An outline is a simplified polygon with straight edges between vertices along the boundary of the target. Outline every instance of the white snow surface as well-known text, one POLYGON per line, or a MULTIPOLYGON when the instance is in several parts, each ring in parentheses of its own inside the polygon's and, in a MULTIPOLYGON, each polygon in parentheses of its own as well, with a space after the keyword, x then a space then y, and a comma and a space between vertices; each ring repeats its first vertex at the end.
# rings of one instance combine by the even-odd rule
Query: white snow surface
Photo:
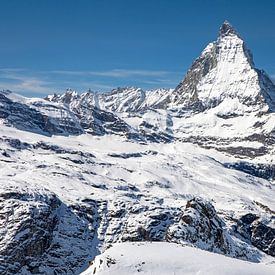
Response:
POLYGON ((157 242, 153 243, 124 243, 116 244, 112 247, 108 249, 102 254, 96 257, 89 267, 82 275, 126 275, 133 274, 168 275, 217 275, 271 275, 275 273, 275 265, 268 263, 256 264, 226 257, 222 255, 211 253, 186 246, 182 246, 171 243, 161 243, 157 242))
POLYGON ((204 102, 227 98, 241 98, 241 99, 249 97, 256 98, 259 92, 260 88, 258 81, 258 76, 252 65, 245 47, 244 42, 238 35, 227 35, 229 36, 220 37, 217 42, 218 43, 219 53, 217 59, 217 66, 204 77, 199 84, 198 91, 199 99, 204 102))
POLYGON ((77 149, 96 155, 95 164, 70 165, 70 161, 62 158, 58 155, 39 149, 35 150, 23 150, 11 153, 15 164, 1 162, 1 177, 9 179, 11 174, 13 181, 32 182, 37 186, 46 187, 57 194, 66 201, 73 201, 85 196, 93 191, 95 197, 103 195, 111 199, 122 194, 114 191, 114 187, 126 184, 130 184, 138 187, 146 193, 150 192, 153 196, 165 198, 166 203, 181 204, 191 195, 203 196, 216 202, 215 206, 219 209, 242 212, 249 208, 259 209, 252 204, 256 200, 275 209, 275 203, 271 194, 275 195, 273 186, 269 181, 251 176, 235 170, 224 168, 222 163, 231 161, 232 157, 226 156, 213 150, 206 150, 192 144, 177 142, 165 144, 154 143, 150 144, 141 144, 129 141, 122 137, 110 135, 99 137, 89 135, 71 136, 67 137, 61 136, 49 137, 18 130, 1 125, 0 135, 6 137, 17 138, 22 142, 33 144, 42 141, 48 144, 56 145, 69 150, 77 149), (135 157, 124 159, 109 156, 112 153, 120 154, 125 153, 146 153, 141 157, 135 157), (152 187, 148 188, 146 183, 150 181, 158 181, 166 184, 168 188, 152 187), (111 189, 103 191, 96 191, 91 185, 103 182, 111 189), (85 184, 78 176, 85 171, 95 172, 96 175, 85 174, 85 184), (35 168, 43 164, 49 164, 43 169, 35 168), (53 173, 59 171, 68 175, 57 175, 53 173), (101 163, 110 164, 106 169, 101 163), (156 154, 149 153, 156 152, 156 154))

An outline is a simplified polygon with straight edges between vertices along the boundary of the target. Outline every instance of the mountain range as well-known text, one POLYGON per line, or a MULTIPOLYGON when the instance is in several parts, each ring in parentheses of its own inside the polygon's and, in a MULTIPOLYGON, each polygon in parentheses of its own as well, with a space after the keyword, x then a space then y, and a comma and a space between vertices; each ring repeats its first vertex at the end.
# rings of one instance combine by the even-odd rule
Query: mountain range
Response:
MULTIPOLYGON (((261 274, 272 274, 275 270, 274 260, 275 252, 275 85, 265 72, 255 67, 252 55, 241 36, 226 20, 220 28, 217 40, 209 44, 193 63, 181 82, 173 89, 144 90, 136 87, 118 88, 106 93, 88 91, 82 94, 69 90, 62 94, 53 94, 43 98, 27 98, 7 90, 0 93, 0 165, 1 169, 0 216, 0 274, 79 274, 85 270, 85 274, 127 274, 135 272, 152 272, 149 274, 161 274, 154 264, 162 259, 161 265, 170 260, 170 256, 150 258, 157 251, 162 254, 169 250, 171 255, 181 249, 185 254, 203 255, 211 262, 220 261, 226 265, 233 261, 242 270, 247 269, 252 274, 245 261, 255 263, 255 270, 261 270, 261 274), (131 247, 144 256, 144 260, 131 254, 131 247), (128 257, 121 259, 120 249, 128 257), (202 250, 225 255, 207 254, 202 250)), ((189 271, 184 268, 185 259, 175 258, 175 269, 171 268, 171 273, 184 274, 189 271)), ((203 274, 221 274, 215 265, 211 271, 203 274)), ((237 270, 225 274, 239 274, 237 270)), ((206 262, 197 265, 205 268, 206 262)))

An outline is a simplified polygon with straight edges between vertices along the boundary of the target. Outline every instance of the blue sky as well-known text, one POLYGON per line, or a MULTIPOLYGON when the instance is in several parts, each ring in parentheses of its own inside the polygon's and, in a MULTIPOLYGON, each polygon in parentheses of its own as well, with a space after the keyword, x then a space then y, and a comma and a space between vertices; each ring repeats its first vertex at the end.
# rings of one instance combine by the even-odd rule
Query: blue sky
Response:
POLYGON ((253 53, 256 66, 265 69, 271 76, 275 77, 275 0, 192 0, 47 0, 0 0, 0 16, 1 20, 0 29, 0 89, 10 89, 28 96, 43 96, 49 93, 61 92, 67 88, 71 88, 82 92, 88 89, 107 91, 114 87, 121 86, 137 86, 147 89, 162 87, 175 87, 182 78, 192 62, 209 42, 215 40, 220 25, 226 19, 231 22, 246 41, 253 53))

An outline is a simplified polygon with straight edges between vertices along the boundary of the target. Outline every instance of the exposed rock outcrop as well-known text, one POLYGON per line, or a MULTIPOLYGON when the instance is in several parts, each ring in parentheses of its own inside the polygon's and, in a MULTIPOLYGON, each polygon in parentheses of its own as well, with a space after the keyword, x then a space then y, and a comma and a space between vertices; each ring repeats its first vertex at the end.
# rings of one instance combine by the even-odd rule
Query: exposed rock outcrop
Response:
POLYGON ((254 214, 250 213, 248 213, 240 218, 237 224, 236 231, 249 241, 256 247, 266 253, 272 256, 275 256, 275 229, 270 227, 266 225, 262 222, 260 221, 258 216, 254 214))

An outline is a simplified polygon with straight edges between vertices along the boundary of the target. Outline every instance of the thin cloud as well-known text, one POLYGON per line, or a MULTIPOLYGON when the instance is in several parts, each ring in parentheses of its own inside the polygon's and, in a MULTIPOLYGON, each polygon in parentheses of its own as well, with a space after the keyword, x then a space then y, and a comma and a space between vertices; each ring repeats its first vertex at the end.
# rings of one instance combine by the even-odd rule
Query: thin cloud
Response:
POLYGON ((149 70, 135 70, 117 69, 113 69, 115 70, 99 71, 77 71, 59 70, 55 70, 51 73, 67 75, 84 76, 98 76, 105 77, 122 78, 126 78, 135 76, 146 77, 160 77, 170 75, 176 73, 174 72, 167 71, 149 70))
POLYGON ((22 94, 29 94, 38 96, 50 94, 57 92, 61 92, 70 87, 71 88, 80 91, 86 91, 89 89, 106 92, 111 90, 119 86, 136 86, 141 87, 144 89, 150 89, 162 87, 174 87, 179 80, 181 74, 176 72, 157 70, 135 70, 117 69, 102 71, 75 71, 69 70, 33 71, 22 68, 0 68, 0 89, 10 90, 22 94))
MULTIPOLYGON (((62 80, 54 82, 47 81, 40 77, 26 75, 27 71, 22 69, 10 69, 2 68, 0 71, 0 89, 5 90, 10 90, 17 93, 31 93, 39 95, 46 95, 58 90, 64 90, 70 87, 74 89, 76 86, 82 90, 88 90, 89 88, 95 90, 102 90, 106 91, 111 90, 115 87, 114 86, 94 81, 74 81, 62 80), (57 82, 62 82, 62 88, 60 88, 60 83, 57 82)), ((37 72, 41 75, 47 75, 47 72, 37 72)))
POLYGON ((173 80, 175 81, 171 80, 145 80, 143 81, 142 82, 142 83, 151 85, 160 86, 164 88, 165 87, 169 86, 173 87, 177 85, 179 81, 180 80, 173 80))
POLYGON ((116 86, 114 85, 110 85, 96 81, 79 81, 76 83, 75 81, 63 81, 65 82, 61 82, 68 88, 76 89, 75 88, 77 83, 78 91, 79 90, 86 91, 89 89, 96 91, 109 91, 115 88, 116 86))
POLYGON ((1 72, 4 73, 19 72, 27 71, 23 68, 0 68, 0 74, 1 72))
POLYGON ((0 81, 0 86, 1 90, 10 90, 14 92, 21 93, 30 93, 30 92, 38 94, 46 94, 53 90, 51 88, 44 86, 46 84, 39 82, 41 81, 37 80, 31 79, 33 80, 25 80, 18 84, 14 84, 6 81, 0 81))
POLYGON ((19 92, 32 92, 40 94, 44 94, 49 92, 50 88, 51 82, 46 81, 36 77, 30 76, 24 74, 25 70, 23 69, 14 69, 6 68, 4 69, 0 69, 0 78, 3 80, 0 80, 0 85, 1 89, 8 89, 12 91, 19 92))

